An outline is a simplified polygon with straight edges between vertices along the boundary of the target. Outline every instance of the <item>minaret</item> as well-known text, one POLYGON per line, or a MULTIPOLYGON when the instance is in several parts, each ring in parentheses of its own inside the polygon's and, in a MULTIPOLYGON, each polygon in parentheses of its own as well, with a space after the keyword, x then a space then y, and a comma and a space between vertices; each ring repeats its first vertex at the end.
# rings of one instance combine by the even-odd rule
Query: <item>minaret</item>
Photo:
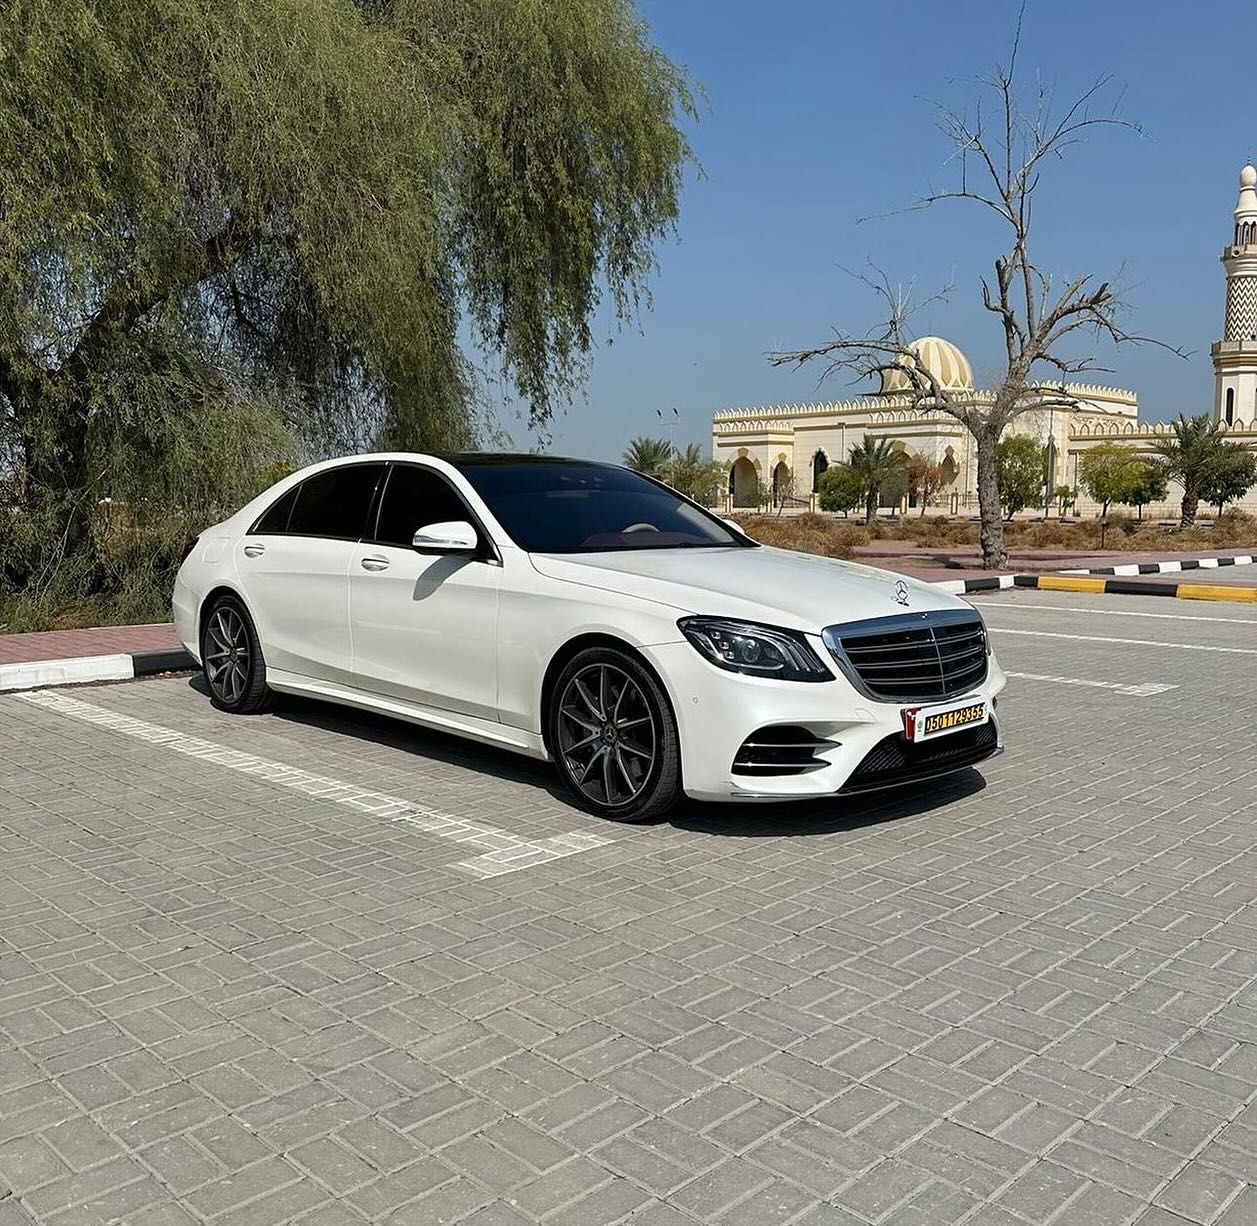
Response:
POLYGON ((1227 424, 1242 420, 1247 424, 1257 418, 1257 168, 1246 164, 1240 172, 1240 190, 1235 210, 1232 244, 1225 249, 1221 258, 1226 271, 1226 302, 1223 339, 1212 346, 1211 352, 1215 373, 1215 419, 1227 424))

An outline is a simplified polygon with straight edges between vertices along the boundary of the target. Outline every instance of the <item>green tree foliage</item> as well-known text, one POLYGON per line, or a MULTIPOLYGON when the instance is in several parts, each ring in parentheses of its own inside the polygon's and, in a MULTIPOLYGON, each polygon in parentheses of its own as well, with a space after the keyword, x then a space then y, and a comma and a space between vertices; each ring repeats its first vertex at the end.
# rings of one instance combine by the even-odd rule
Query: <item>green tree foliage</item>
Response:
POLYGON ((699 444, 688 444, 684 451, 675 453, 662 474, 662 478, 675 489, 704 506, 713 506, 718 501, 724 479, 724 469, 721 464, 706 459, 699 444))
MULTIPOLYGON (((297 431, 306 454, 363 446, 451 447, 472 444, 480 422, 474 370, 458 339, 469 335, 497 362, 539 426, 581 377, 600 291, 624 318, 643 294, 656 242, 672 228, 688 149, 678 119, 693 108, 682 73, 653 46, 630 0, 224 0, 31 0, 0 8, 0 466, 22 507, 40 506, 71 549, 92 539, 91 507, 146 473, 145 499, 167 494, 187 468, 177 457, 206 441, 199 421, 254 418, 258 446, 234 454, 246 484, 282 457, 272 444, 276 426, 297 431), (145 472, 119 473, 138 453, 149 457, 145 472)), ((9 582, 27 581, 2 552, 9 582)))
POLYGON ((662 477, 671 462, 672 456, 672 449, 668 439, 644 437, 633 438, 623 453, 622 461, 625 466, 638 472, 651 476, 662 477))
POLYGON ((1217 506, 1219 515, 1223 513, 1226 504, 1241 499, 1257 481, 1257 458, 1252 450, 1236 442, 1226 440, 1221 442, 1200 488, 1200 495, 1207 503, 1217 506))
POLYGON ((1219 424, 1205 415, 1189 418, 1181 414, 1172 424, 1172 437, 1159 439, 1154 444, 1154 449, 1162 459, 1167 476, 1178 480, 1183 488, 1181 507, 1181 525, 1186 527, 1194 524, 1200 498, 1224 442, 1219 424))
POLYGON ((1001 503, 1007 518, 1011 519, 1017 512, 1037 503, 1041 495, 1046 467, 1046 449, 1031 437, 1024 435, 1010 435, 1000 441, 997 448, 997 480, 1001 503))
POLYGON ((1145 506, 1165 501, 1168 493, 1168 480, 1164 465, 1146 457, 1141 459, 1134 479, 1126 493, 1119 501, 1137 507, 1137 518, 1142 519, 1142 511, 1145 506))
POLYGON ((1076 491, 1067 484, 1062 484, 1055 487, 1053 491, 1053 497, 1058 503, 1058 515, 1063 516, 1067 507, 1072 506, 1076 501, 1076 491))
POLYGON ((847 514, 860 506, 866 498, 865 481, 859 472, 847 465, 839 464, 828 468, 820 477, 818 483, 818 495, 820 508, 827 512, 847 514))
POLYGON ((904 452, 886 437, 871 439, 866 437, 864 441, 851 449, 848 467, 859 476, 865 505, 865 522, 870 525, 875 522, 878 505, 882 496, 894 497, 906 489, 907 473, 907 461, 904 452))
POLYGON ((1131 496, 1142 476, 1145 465, 1133 448, 1114 443, 1105 442, 1085 450, 1079 462, 1079 479, 1091 498, 1101 504, 1101 517, 1106 519, 1111 502, 1131 502, 1131 496))

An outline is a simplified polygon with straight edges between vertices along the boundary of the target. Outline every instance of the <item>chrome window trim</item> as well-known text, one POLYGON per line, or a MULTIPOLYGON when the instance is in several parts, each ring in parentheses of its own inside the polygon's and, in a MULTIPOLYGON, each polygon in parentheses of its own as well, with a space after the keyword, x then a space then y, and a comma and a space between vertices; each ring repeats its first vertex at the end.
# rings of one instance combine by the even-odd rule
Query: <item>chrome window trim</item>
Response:
POLYGON ((989 667, 981 680, 953 693, 916 699, 891 699, 873 692, 864 682, 855 666, 841 645, 842 635, 875 635, 942 626, 975 623, 981 628, 985 639, 987 633, 984 621, 976 608, 930 610, 833 624, 822 629, 821 638, 845 679, 863 696, 875 702, 893 706, 922 704, 929 705, 950 701, 976 691, 989 675, 989 667))

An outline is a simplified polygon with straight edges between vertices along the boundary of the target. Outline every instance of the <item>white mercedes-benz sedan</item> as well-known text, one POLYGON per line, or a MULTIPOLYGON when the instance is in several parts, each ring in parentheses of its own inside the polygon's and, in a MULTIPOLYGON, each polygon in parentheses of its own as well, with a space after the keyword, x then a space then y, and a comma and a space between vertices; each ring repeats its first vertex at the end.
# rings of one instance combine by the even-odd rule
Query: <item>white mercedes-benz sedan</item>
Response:
POLYGON ((1005 684, 980 615, 969 603, 919 582, 855 564, 759 546, 736 527, 658 482, 615 465, 527 455, 373 454, 320 463, 295 473, 198 538, 179 572, 172 601, 179 638, 201 664, 214 705, 238 714, 262 711, 279 692, 351 705, 552 761, 576 802, 606 818, 637 822, 665 812, 681 793, 706 800, 785 801, 917 784, 981 762, 1001 752, 995 698, 1005 684))

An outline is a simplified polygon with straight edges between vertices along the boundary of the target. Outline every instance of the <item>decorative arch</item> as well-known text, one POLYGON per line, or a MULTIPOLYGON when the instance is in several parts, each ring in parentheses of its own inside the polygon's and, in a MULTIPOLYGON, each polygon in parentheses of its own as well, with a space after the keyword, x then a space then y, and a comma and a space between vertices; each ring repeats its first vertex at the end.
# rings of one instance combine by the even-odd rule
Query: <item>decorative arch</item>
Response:
POLYGON ((733 507, 756 507, 759 502, 758 476, 755 464, 744 454, 740 454, 729 469, 729 491, 733 507))
POLYGON ((830 466, 828 457, 823 448, 818 448, 814 454, 811 461, 812 471, 812 493, 818 492, 820 479, 830 466))
POLYGON ((789 492, 791 473, 783 453, 773 467, 771 475, 771 483, 772 501, 774 505, 779 505, 789 492))

